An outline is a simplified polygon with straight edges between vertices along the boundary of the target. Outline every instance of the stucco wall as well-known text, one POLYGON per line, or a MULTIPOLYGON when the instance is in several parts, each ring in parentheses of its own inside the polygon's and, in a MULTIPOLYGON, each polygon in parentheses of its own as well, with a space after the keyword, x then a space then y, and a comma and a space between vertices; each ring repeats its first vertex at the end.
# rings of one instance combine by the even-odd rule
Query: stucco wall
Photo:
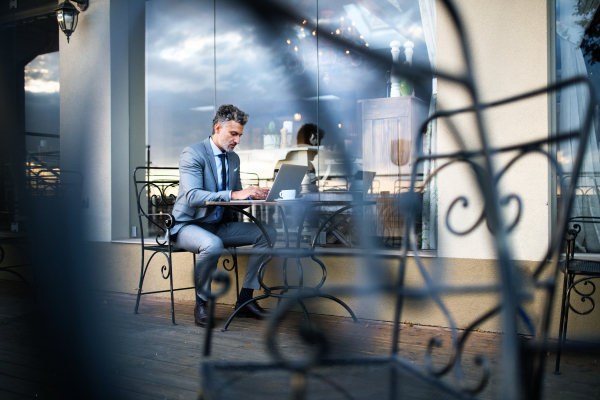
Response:
MULTIPOLYGON (((517 1, 475 0, 462 0, 456 2, 466 28, 469 47, 472 56, 477 87, 482 101, 490 102, 545 86, 548 82, 548 53, 546 0, 517 1)), ((549 197, 548 162, 542 157, 537 155, 525 158, 512 167, 501 181, 502 193, 516 193, 523 202, 522 220, 511 236, 513 258, 521 260, 541 260, 548 243, 549 197)), ((458 208, 451 213, 451 220, 456 229, 464 229, 476 220, 482 208, 482 197, 475 189, 472 173, 465 166, 449 167, 438 179, 439 203, 439 219, 438 252, 442 257, 457 258, 491 259, 495 257, 492 240, 485 223, 468 236, 456 236, 449 232, 445 223, 447 211, 452 201, 460 195, 465 195, 471 201, 467 209, 458 208)), ((548 101, 546 95, 484 112, 484 122, 487 129, 489 144, 496 147, 548 137, 548 101)), ((438 69, 458 73, 465 73, 465 66, 458 40, 444 7, 438 5, 438 69)), ((438 83, 438 109, 452 109, 472 105, 471 100, 462 89, 441 79, 438 83)), ((472 114, 450 119, 469 149, 482 148, 472 114)), ((451 137, 450 125, 442 121, 438 127, 438 151, 443 153, 458 149, 451 137)), ((506 220, 513 220, 516 209, 513 205, 506 208, 506 220)), ((507 157, 499 157, 495 160, 498 170, 506 163, 507 157)))
MULTIPOLYGON (((94 280, 98 289, 135 294, 139 285, 141 253, 139 245, 97 242, 90 257, 99 261, 97 274, 94 280)), ((475 259, 447 259, 423 258, 424 265, 437 284, 462 285, 481 285, 497 283, 495 260, 475 259)), ((323 292, 327 293, 328 289, 337 285, 350 284, 364 281, 366 275, 375 273, 375 268, 392 282, 398 274, 398 261, 392 259, 375 264, 372 259, 358 259, 350 257, 322 257, 328 273, 323 292)), ((456 327, 465 328, 486 312, 497 306, 497 296, 488 294, 464 294, 443 296, 443 304, 448 310, 456 327)), ((358 296, 340 296, 354 311, 358 318, 393 321, 394 299, 389 296, 358 296)), ((438 305, 429 298, 419 299, 410 299, 406 301, 401 320, 417 324, 450 327, 451 323, 438 305)), ((571 313, 569 321, 569 339, 597 340, 597 323, 594 315, 578 316, 571 313)), ((192 255, 188 253, 178 253, 173 255, 174 275, 174 287, 193 287, 192 255)), ((146 292, 169 289, 169 281, 162 278, 161 271, 164 260, 161 256, 154 258, 148 270, 143 288, 146 292)), ((340 305, 328 300, 307 301, 307 306, 311 312, 348 317, 348 313, 340 305)), ((413 258, 408 260, 406 280, 407 288, 424 288, 424 281, 413 258)), ((283 281, 281 272, 282 260, 274 260, 266 267, 265 282, 269 285, 281 285, 283 281)), ((534 321, 538 321, 545 296, 537 290, 535 296, 525 303, 526 311, 534 321)), ((305 267, 305 284, 317 283, 320 278, 320 270, 311 260, 302 260, 305 267)), ((560 304, 557 298, 554 303, 550 337, 557 337, 560 304)), ((230 272, 231 286, 229 291, 219 302, 233 305, 235 301, 235 276, 230 272)), ((500 320, 496 317, 475 327, 485 331, 500 331, 500 320)), ((174 292, 177 299, 194 301, 193 290, 174 292)), ((289 284, 296 284, 295 263, 292 259, 288 269, 289 284)), ((244 276, 247 256, 239 256, 240 280, 244 276)), ((519 264, 523 271, 530 272, 537 263, 523 262, 519 264)), ((275 307, 276 299, 261 300, 264 307, 275 307)), ((574 296, 574 305, 582 310, 590 303, 583 304, 574 296)), ((518 329, 523 333, 529 333, 520 320, 518 329)), ((144 297, 142 297, 139 312, 145 313, 144 297)), ((597 292, 593 297, 596 302, 600 302, 600 296, 597 292)), ((220 259, 219 266, 221 270, 224 257, 220 259)), ((168 294, 150 296, 168 297, 168 294)), ((558 285, 559 296, 562 285, 558 285)))
POLYGON ((60 34, 60 86, 61 169, 66 170, 79 170, 83 175, 83 197, 89 199, 89 208, 85 208, 86 234, 90 240, 111 240, 111 214, 113 209, 111 201, 111 161, 113 157, 111 151, 112 128, 114 124, 112 110, 113 93, 111 85, 111 55, 110 0, 95 0, 90 2, 88 10, 80 14, 77 28, 68 44, 65 36, 60 34))
POLYGON ((115 1, 103 0, 90 1, 89 9, 79 14, 79 23, 68 44, 64 35, 60 34, 60 54, 61 166, 65 170, 77 170, 83 173, 83 198, 89 200, 89 207, 84 210, 86 237, 91 240, 108 241, 114 238, 128 238, 130 230, 130 214, 135 213, 135 209, 130 207, 133 197, 131 174, 132 166, 144 164, 144 60, 143 54, 144 40, 144 0, 115 1), (130 152, 130 141, 136 145, 134 150, 130 152))

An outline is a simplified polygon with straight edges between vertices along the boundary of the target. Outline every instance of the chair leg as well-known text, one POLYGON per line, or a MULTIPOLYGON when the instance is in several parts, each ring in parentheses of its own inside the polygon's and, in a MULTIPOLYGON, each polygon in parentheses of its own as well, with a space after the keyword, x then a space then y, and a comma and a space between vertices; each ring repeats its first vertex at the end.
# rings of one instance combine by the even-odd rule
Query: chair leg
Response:
POLYGON ((239 284, 239 279, 238 266, 236 249, 234 248, 233 247, 232 252, 233 264, 235 272, 236 286, 236 304, 238 304, 239 300, 240 291, 239 284))
POLYGON ((224 327, 223 327, 221 331, 223 332, 227 331, 227 329, 229 325, 238 312, 240 310, 246 305, 254 301, 261 300, 270 297, 269 295, 262 295, 251 299, 247 301, 241 305, 234 311, 226 322, 224 327))
POLYGON ((204 357, 210 356, 210 353, 212 337, 214 321, 215 298, 211 296, 208 302, 208 325, 206 329, 204 348, 204 352, 203 353, 204 357))
POLYGON ((173 274, 172 267, 171 254, 169 254, 170 256, 168 261, 169 265, 169 269, 170 289, 171 303, 172 323, 174 325, 176 325, 175 318, 174 301, 173 280, 173 274))
POLYGON ((566 339, 566 332, 568 313, 569 304, 569 300, 567 297, 567 290, 572 280, 569 275, 569 274, 565 272, 563 282, 563 288, 561 308, 560 322, 559 327, 559 336, 557 345, 557 349, 556 362, 554 374, 560 374, 560 371, 559 371, 562 348, 566 339))
POLYGON ((138 310, 141 297, 142 288, 144 279, 144 251, 142 248, 141 266, 140 281, 139 283, 137 296, 136 303, 134 311, 134 314, 138 314, 138 310))

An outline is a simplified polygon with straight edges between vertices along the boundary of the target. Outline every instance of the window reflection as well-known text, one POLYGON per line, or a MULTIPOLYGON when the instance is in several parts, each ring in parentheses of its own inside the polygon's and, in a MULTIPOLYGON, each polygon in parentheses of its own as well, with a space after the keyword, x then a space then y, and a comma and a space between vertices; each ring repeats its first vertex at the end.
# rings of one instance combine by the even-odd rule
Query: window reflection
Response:
MULTIPOLYGON (((590 138, 578 180, 578 185, 573 201, 572 216, 581 216, 600 217, 600 200, 598 191, 600 170, 600 161, 598 137, 598 108, 600 91, 600 56, 598 49, 600 18, 598 2, 584 2, 576 0, 556 0, 556 55, 557 79, 566 79, 584 75, 590 79, 596 91, 596 98, 592 100, 595 116, 590 133, 590 138)), ((556 111, 558 132, 566 134, 579 129, 582 125, 589 102, 588 91, 582 86, 562 88, 557 95, 557 107, 556 111)), ((578 252, 600 252, 600 233, 594 224, 581 224, 582 232, 577 236, 575 245, 578 252)), ((559 143, 557 157, 568 179, 572 179, 570 172, 578 146, 577 139, 559 143)))
POLYGON ((60 97, 59 74, 59 52, 53 52, 38 56, 26 65, 24 69, 25 97, 25 117, 26 149, 29 155, 28 162, 37 164, 41 162, 48 168, 59 168, 59 157, 60 143, 59 139, 60 129, 60 97), (30 158, 35 157, 36 162, 30 158))
POLYGON ((274 26, 258 17, 240 1, 226 0, 211 2, 157 0, 147 3, 147 48, 148 140, 154 165, 177 166, 179 154, 183 148, 206 138, 210 133, 215 106, 232 103, 249 114, 250 118, 236 152, 240 156, 242 176, 245 184, 269 185, 282 163, 305 164, 309 170, 302 184, 303 194, 307 197, 338 199, 374 199, 378 205, 374 211, 371 235, 383 246, 399 246, 402 224, 397 212, 397 194, 408 188, 411 165, 409 160, 415 131, 427 115, 432 93, 431 82, 400 81, 400 97, 391 98, 391 42, 413 43, 400 48, 400 61, 405 59, 404 51, 410 47, 412 62, 428 65, 430 61, 423 34, 418 0, 333 1, 325 0, 280 1, 283 6, 293 8, 298 20, 274 26), (354 52, 351 46, 361 46, 368 50, 367 56, 354 52), (331 37, 342 40, 348 47, 332 42, 331 37), (313 28, 316 24, 328 34, 322 35, 313 28), (383 56, 385 60, 370 58, 368 54, 383 56))
POLYGON ((156 166, 177 166, 182 149, 207 137, 211 133, 214 114, 214 11, 213 1, 168 0, 146 1, 146 69, 147 111, 147 143, 150 147, 150 164, 156 166))

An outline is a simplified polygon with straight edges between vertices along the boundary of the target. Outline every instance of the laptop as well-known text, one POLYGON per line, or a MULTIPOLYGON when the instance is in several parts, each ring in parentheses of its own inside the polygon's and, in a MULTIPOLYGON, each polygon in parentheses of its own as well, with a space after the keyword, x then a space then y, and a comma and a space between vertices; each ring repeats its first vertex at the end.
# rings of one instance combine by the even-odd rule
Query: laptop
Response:
POLYGON ((308 168, 306 165, 281 164, 280 168, 277 174, 268 196, 263 200, 239 200, 237 201, 266 202, 271 202, 281 197, 279 195, 282 190, 296 190, 298 195, 300 192, 300 187, 308 168))
POLYGON ((349 188, 349 191, 361 191, 366 193, 370 190, 377 172, 369 171, 357 171, 354 177, 354 179, 349 188))

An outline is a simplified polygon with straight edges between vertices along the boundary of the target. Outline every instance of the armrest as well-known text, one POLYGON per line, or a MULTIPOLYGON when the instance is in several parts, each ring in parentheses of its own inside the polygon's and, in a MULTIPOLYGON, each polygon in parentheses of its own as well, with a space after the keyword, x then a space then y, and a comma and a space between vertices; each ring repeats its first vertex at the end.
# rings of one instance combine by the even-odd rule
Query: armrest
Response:
POLYGON ((143 215, 147 217, 156 216, 166 217, 165 225, 167 229, 171 229, 175 225, 176 221, 174 216, 172 214, 168 213, 153 213, 151 214, 145 214, 143 215))

